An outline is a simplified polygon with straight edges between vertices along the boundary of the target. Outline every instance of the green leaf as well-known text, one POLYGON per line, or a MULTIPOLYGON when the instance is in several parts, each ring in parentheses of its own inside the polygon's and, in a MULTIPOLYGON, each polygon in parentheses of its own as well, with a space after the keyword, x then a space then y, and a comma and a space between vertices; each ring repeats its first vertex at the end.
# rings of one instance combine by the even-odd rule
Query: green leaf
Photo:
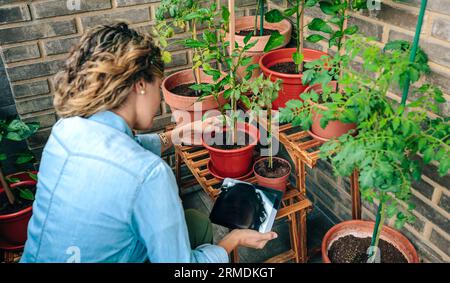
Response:
POLYGON ((265 20, 270 23, 277 23, 281 21, 285 18, 280 10, 276 9, 275 9, 268 11, 265 15, 265 20))
POLYGON ((0 161, 3 161, 7 159, 7 155, 3 153, 0 153, 0 161))
POLYGON ((268 52, 282 45, 283 44, 285 39, 284 38, 278 31, 275 31, 274 33, 273 31, 264 49, 264 52, 268 52))
POLYGON ((22 199, 29 200, 33 201, 34 199, 34 195, 31 190, 27 189, 19 189, 20 193, 21 194, 19 194, 22 199))
POLYGON ((36 174, 29 172, 28 173, 29 177, 35 181, 39 180, 37 178, 37 174, 36 174))
POLYGON ((320 0, 307 0, 305 3, 305 7, 312 7, 316 5, 319 1, 320 0))
POLYGON ((14 141, 22 141, 23 139, 18 133, 14 132, 9 132, 6 137, 8 139, 14 141))
POLYGON ((247 108, 250 108, 251 107, 251 103, 249 99, 246 95, 242 95, 240 98, 240 99, 244 104, 247 108))
POLYGON ((185 46, 191 48, 203 48, 208 47, 208 44, 204 42, 198 40, 190 39, 192 38, 184 40, 184 44, 185 46))
POLYGON ((34 155, 30 153, 21 153, 16 160, 16 164, 18 164, 18 165, 27 163, 34 159, 34 155))
POLYGON ((317 34, 314 34, 309 36, 305 39, 308 41, 312 43, 316 43, 321 40, 325 39, 325 37, 321 35, 317 34))
POLYGON ((302 78, 302 83, 305 85, 309 84, 311 82, 315 75, 315 70, 313 69, 309 69, 305 71, 303 71, 302 78))
POLYGON ((172 57, 170 52, 167 51, 163 51, 162 53, 162 57, 161 57, 163 62, 167 64, 171 62, 172 61, 172 57))
POLYGON ((319 3, 321 11, 327 15, 335 15, 338 9, 338 8, 339 7, 335 6, 329 2, 325 1, 322 1, 319 3))
POLYGON ((333 33, 333 29, 323 20, 319 18, 315 18, 308 24, 308 28, 311 30, 315 31, 319 31, 330 34, 333 33))
POLYGON ((226 6, 222 6, 222 19, 226 22, 228 22, 230 17, 230 12, 226 6))
POLYGON ((28 126, 22 121, 18 119, 14 119, 16 120, 11 121, 9 125, 8 126, 7 130, 10 131, 16 132, 19 131, 28 131, 30 130, 28 126))
POLYGON ((293 60, 296 65, 300 65, 303 62, 304 56, 305 55, 295 52, 293 54, 293 60))
POLYGON ((425 164, 429 164, 433 158, 434 153, 435 153, 433 148, 431 147, 430 147, 426 149, 423 154, 423 159, 425 164))
POLYGON ((283 14, 284 14, 284 17, 290 17, 295 14, 298 10, 297 6, 295 6, 291 8, 285 10, 283 14))
POLYGON ((345 28, 344 33, 348 35, 352 35, 356 33, 358 30, 358 26, 355 25, 351 25, 353 26, 349 26, 346 30, 345 28))
POLYGON ((243 39, 244 44, 247 44, 251 38, 253 34, 251 33, 249 33, 249 34, 245 36, 244 41, 243 39))

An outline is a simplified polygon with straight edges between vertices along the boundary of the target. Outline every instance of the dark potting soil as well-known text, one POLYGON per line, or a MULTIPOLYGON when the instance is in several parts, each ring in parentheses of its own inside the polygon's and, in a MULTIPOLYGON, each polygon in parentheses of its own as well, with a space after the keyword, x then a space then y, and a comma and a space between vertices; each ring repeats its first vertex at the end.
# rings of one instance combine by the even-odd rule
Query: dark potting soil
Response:
MULTIPOLYGON (((251 33, 254 34, 254 29, 248 29, 246 30, 241 30, 235 33, 237 35, 242 36, 246 36, 251 33)), ((263 36, 271 35, 273 31, 274 32, 277 30, 270 29, 264 29, 263 32, 263 36)), ((260 29, 258 29, 256 31, 256 35, 254 36, 260 36, 260 29)))
POLYGON ((171 92, 178 95, 190 97, 200 97, 202 94, 201 90, 196 92, 196 91, 190 88, 192 86, 196 84, 194 83, 188 83, 190 84, 185 84, 179 85, 169 91, 171 92))
POLYGON ((230 134, 225 135, 225 133, 222 137, 222 144, 218 145, 219 144, 214 144, 215 142, 214 137, 210 140, 206 140, 205 142, 212 147, 217 149, 228 150, 237 149, 242 148, 254 142, 253 140, 248 133, 238 132, 237 136, 238 136, 237 144, 234 144, 232 137, 230 134))
MULTIPOLYGON (((332 244, 328 252, 328 255, 332 263, 366 263, 368 258, 367 254, 367 250, 371 243, 371 238, 368 237, 364 238, 359 238, 352 235, 348 235, 340 238, 332 244)), ((381 239, 380 238, 379 246, 381 254, 381 263, 407 263, 407 260, 401 252, 391 244, 381 239)))
MULTIPOLYGON (((281 73, 290 74, 298 74, 298 72, 296 72, 296 64, 293 62, 285 62, 281 63, 278 63, 268 68, 270 69, 270 70, 281 73)), ((303 66, 304 68, 304 64, 303 62, 303 66)))
POLYGON ((289 165, 286 163, 277 159, 273 159, 273 164, 272 168, 269 168, 269 162, 267 159, 263 161, 256 164, 255 169, 256 173, 264 177, 271 178, 278 178, 286 175, 289 174, 289 165))
MULTIPOLYGON (((16 189, 15 187, 12 191, 15 196, 16 200, 16 201, 12 206, 9 202, 7 197, 5 193, 0 194, 0 215, 5 215, 15 213, 24 209, 32 205, 33 201, 31 200, 26 200, 19 197, 19 191, 17 187, 16 189)), ((21 188, 20 186, 19 188, 24 189, 31 189, 32 192, 35 193, 35 188, 25 187, 21 188)))

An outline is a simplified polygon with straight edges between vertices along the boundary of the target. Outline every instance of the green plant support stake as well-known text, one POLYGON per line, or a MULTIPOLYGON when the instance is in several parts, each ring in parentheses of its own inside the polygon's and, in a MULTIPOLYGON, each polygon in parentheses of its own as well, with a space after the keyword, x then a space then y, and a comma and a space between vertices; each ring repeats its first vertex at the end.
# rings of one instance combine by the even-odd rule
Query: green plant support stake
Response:
POLYGON ((263 36, 264 32, 264 11, 265 13, 264 4, 264 0, 260 0, 260 36, 263 36))
MULTIPOLYGON (((418 18, 418 22, 417 22, 415 35, 411 51, 409 60, 411 63, 415 61, 415 59, 419 42, 425 11, 427 4, 427 0, 422 0, 419 14, 418 18)), ((405 106, 408 95, 410 84, 410 79, 408 75, 406 83, 404 87, 403 92, 401 104, 405 106)))

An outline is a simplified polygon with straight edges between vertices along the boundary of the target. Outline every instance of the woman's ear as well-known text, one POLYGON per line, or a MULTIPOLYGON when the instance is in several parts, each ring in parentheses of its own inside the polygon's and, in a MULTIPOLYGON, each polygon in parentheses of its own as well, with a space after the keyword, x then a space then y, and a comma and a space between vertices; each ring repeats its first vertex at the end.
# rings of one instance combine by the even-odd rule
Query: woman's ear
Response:
POLYGON ((134 85, 133 90, 136 92, 134 93, 141 94, 145 94, 146 92, 146 86, 145 81, 141 79, 142 80, 140 80, 136 83, 134 85))

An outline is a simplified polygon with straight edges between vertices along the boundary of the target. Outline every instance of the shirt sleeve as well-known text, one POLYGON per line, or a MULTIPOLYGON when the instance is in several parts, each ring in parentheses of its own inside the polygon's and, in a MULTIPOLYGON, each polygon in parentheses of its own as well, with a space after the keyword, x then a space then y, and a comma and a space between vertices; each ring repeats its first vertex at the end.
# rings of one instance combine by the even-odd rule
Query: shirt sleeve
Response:
POLYGON ((180 262, 207 263, 225 263, 229 260, 228 255, 224 248, 216 245, 205 244, 200 246, 193 250, 191 249, 189 239, 187 227, 181 201, 178 195, 178 188, 172 172, 168 165, 163 162, 159 162, 152 170, 137 195, 133 206, 131 219, 132 229, 146 247, 149 260, 153 263, 176 263, 180 262))
POLYGON ((161 141, 158 135, 156 134, 145 134, 141 135, 136 135, 136 139, 138 143, 142 145, 144 148, 152 152, 158 156, 161 156, 161 141))

